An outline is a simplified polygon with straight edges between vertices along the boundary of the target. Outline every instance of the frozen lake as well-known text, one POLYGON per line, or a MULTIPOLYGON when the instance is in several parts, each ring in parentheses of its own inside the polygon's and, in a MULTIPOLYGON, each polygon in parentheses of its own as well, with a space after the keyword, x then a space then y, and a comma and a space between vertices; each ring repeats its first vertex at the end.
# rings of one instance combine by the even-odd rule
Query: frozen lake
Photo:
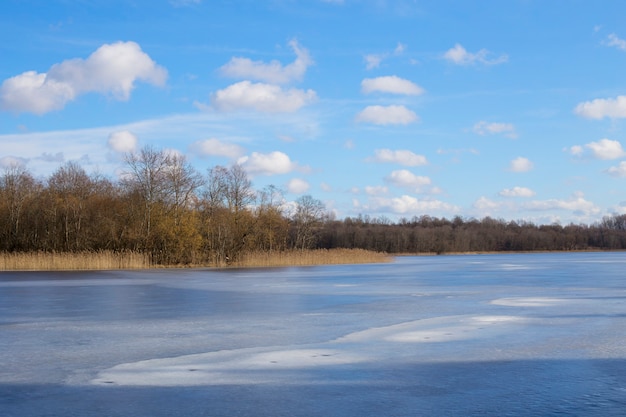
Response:
POLYGON ((392 264, 245 270, 178 270, 44 273, 0 273, 0 416, 383 416, 626 416, 626 253, 559 254, 479 255, 399 258, 392 264))

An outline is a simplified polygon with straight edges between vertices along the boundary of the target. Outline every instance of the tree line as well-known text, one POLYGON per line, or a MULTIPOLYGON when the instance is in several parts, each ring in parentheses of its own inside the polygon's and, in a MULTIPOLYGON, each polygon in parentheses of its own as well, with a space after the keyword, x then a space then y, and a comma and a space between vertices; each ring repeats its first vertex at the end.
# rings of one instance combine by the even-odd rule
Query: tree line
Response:
POLYGON ((272 186, 256 191, 246 173, 238 164, 231 167, 215 166, 203 174, 194 169, 183 156, 146 146, 140 151, 124 155, 125 169, 117 182, 97 174, 88 175, 81 166, 73 162, 66 163, 44 180, 38 180, 23 166, 15 165, 5 169, 0 180, 0 251, 11 252, 40 251, 70 252, 93 251, 135 251, 149 254, 154 264, 223 264, 235 260, 246 251, 279 251, 289 249, 308 249, 316 246, 316 233, 327 215, 323 203, 307 195, 298 199, 293 210, 287 211, 282 194, 278 188, 272 186))
POLYGON ((50 252, 113 251, 135 251, 149 254, 154 264, 227 264, 249 251, 281 251, 289 249, 356 248, 392 253, 435 253, 481 251, 536 251, 549 250, 626 249, 626 215, 609 216, 594 225, 538 225, 528 222, 511 222, 487 217, 481 220, 457 217, 449 219, 424 216, 392 222, 385 218, 353 217, 337 220, 326 209, 322 202, 308 195, 302 196, 289 207, 279 189, 273 186, 256 191, 245 171, 238 164, 231 167, 215 166, 200 174, 183 156, 146 146, 138 152, 126 154, 124 171, 116 181, 97 174, 88 175, 81 166, 73 162, 66 163, 44 180, 37 179, 24 167, 15 165, 5 169, 0 179, 0 251, 11 252, 42 251, 50 252))

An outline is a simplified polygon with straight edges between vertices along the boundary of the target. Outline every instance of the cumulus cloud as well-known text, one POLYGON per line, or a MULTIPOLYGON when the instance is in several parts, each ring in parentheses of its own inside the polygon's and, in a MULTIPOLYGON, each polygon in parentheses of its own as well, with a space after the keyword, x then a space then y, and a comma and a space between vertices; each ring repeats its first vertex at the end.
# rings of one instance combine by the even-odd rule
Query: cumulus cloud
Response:
POLYGON ((28 71, 5 80, 0 88, 0 108, 7 111, 41 114, 64 108, 66 104, 82 94, 93 92, 112 95, 117 100, 128 100, 137 80, 160 86, 164 85, 167 77, 167 71, 156 63, 134 42, 118 42, 111 44, 105 44, 99 48, 86 59, 71 59, 52 66, 47 73, 38 73, 34 71, 28 71))
POLYGON ((392 105, 388 106, 372 105, 374 106, 369 106, 357 114, 355 121, 382 125, 387 125, 394 124, 407 125, 419 121, 419 117, 415 113, 404 106, 400 105, 392 105))
POLYGON ((509 169, 514 172, 527 172, 533 169, 534 165, 529 159, 523 157, 520 157, 513 159, 510 163, 509 169))
POLYGON ((423 188, 431 184, 431 178, 423 176, 418 176, 407 170, 395 170, 385 177, 385 181, 393 185, 404 188, 408 188, 417 193, 423 192, 423 188))
POLYGON ((578 104, 574 110, 574 113, 582 117, 590 119, 595 119, 597 120, 605 118, 610 118, 614 119, 619 118, 626 118, 626 96, 622 95, 617 97, 614 99, 609 98, 605 99, 596 99, 578 104))
POLYGON ((498 195, 505 197, 531 197, 535 195, 535 192, 527 187, 522 187, 516 186, 510 189, 504 189, 498 193, 500 194, 498 195))
POLYGON ((276 151, 266 154, 254 152, 249 156, 244 156, 238 159, 237 163, 243 167, 245 171, 253 175, 268 175, 283 174, 291 172, 296 168, 296 164, 291 161, 288 155, 279 151, 276 151))
POLYGON ((116 152, 123 153, 132 152, 136 150, 138 141, 136 136, 129 131, 125 130, 123 131, 114 132, 109 135, 108 141, 108 145, 112 150, 116 152))
POLYGON ((626 161, 622 161, 618 166, 608 168, 606 171, 609 175, 616 177, 626 177, 626 161))
POLYGON ((229 62, 220 68, 220 72, 224 75, 229 77, 243 79, 250 79, 277 84, 285 84, 294 81, 300 81, 303 77, 308 67, 312 65, 313 61, 310 57, 308 51, 300 46, 295 39, 289 42, 289 45, 293 50, 296 55, 295 61, 289 64, 284 66, 279 62, 274 60, 269 63, 258 61, 253 61, 247 58, 236 57, 232 58, 229 62))
POLYGON ((244 154, 244 149, 238 145, 221 141, 215 138, 211 138, 194 142, 190 147, 191 151, 202 156, 212 156, 225 157, 233 159, 240 157, 244 154))
POLYGON ((494 65, 504 63, 508 61, 508 56, 505 54, 492 58, 492 53, 486 49, 482 49, 475 53, 468 52, 462 45, 457 43, 454 47, 445 52, 444 57, 447 60, 457 65, 471 65, 475 64, 494 65))
POLYGON ((407 166, 419 166, 428 164, 426 157, 421 155, 416 154, 408 150, 377 149, 373 158, 368 159, 367 161, 385 163, 395 163, 407 166))
POLYGON ((589 149, 590 149, 594 156, 599 159, 608 160, 617 159, 625 156, 626 155, 624 151, 620 142, 615 140, 610 140, 605 138, 597 142, 592 142, 584 146, 589 149))
POLYGON ((287 184, 287 191, 291 193, 298 194, 302 194, 308 191, 310 187, 309 183, 306 181, 302 179, 298 178, 292 178, 287 184))
POLYGON ((219 110, 224 111, 233 111, 246 109, 250 109, 262 112, 294 112, 304 106, 314 102, 317 98, 316 92, 310 89, 306 91, 294 88, 290 89, 284 89, 276 85, 261 83, 253 83, 249 81, 241 81, 213 94, 211 100, 214 107, 219 110))
POLYGON ((363 80, 361 84, 362 92, 366 94, 377 92, 410 95, 420 95, 424 93, 424 89, 408 80, 392 75, 394 76, 383 76, 375 78, 368 78, 363 80))
POLYGON ((474 125, 472 129, 474 133, 481 135, 492 134, 503 134, 508 137, 513 139, 517 137, 514 125, 507 123, 501 123, 481 121, 474 125))

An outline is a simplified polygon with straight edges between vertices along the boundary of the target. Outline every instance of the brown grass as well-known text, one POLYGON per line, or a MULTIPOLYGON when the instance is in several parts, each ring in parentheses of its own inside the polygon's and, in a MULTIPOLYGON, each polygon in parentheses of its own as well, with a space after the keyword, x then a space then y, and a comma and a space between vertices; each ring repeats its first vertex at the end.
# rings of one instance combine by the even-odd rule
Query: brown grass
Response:
MULTIPOLYGON (((139 269, 171 267, 186 267, 182 265, 151 265, 148 255, 135 252, 120 252, 103 251, 97 252, 62 253, 40 252, 18 252, 14 253, 0 252, 0 271, 40 271, 63 270, 112 270, 139 269)), ((357 249, 337 249, 327 250, 299 250, 264 252, 251 252, 243 255, 240 260, 233 262, 228 265, 193 265, 199 267, 271 267, 337 264, 353 264, 390 262, 391 258, 387 254, 357 249)))
POLYGON ((293 266, 321 265, 334 264, 349 264, 378 263, 391 262, 391 257, 386 254, 359 249, 320 249, 318 250, 297 250, 266 252, 253 252, 244 254, 238 262, 234 262, 231 266, 240 267, 270 267, 293 266))
POLYGON ((123 252, 101 251, 99 252, 60 253, 46 252, 30 252, 0 253, 0 271, 53 270, 101 270, 124 269, 138 269, 149 268, 150 264, 148 256, 135 252, 123 252))

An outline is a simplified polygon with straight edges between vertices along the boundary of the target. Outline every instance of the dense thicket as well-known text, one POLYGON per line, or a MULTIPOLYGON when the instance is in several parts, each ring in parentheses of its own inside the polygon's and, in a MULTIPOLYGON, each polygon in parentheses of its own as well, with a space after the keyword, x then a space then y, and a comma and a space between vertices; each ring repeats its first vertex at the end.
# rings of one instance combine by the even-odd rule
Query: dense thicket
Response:
POLYGON ((509 222, 488 218, 480 220, 456 217, 452 220, 422 216, 393 223, 383 218, 377 219, 362 216, 337 220, 328 215, 323 204, 309 195, 299 198, 291 211, 287 212, 281 192, 272 186, 256 192, 242 167, 213 167, 204 175, 200 174, 181 156, 148 147, 126 156, 126 170, 118 181, 87 173, 76 163, 67 163, 45 180, 37 180, 23 167, 16 166, 6 169, 0 178, 0 251, 45 251, 68 252, 110 250, 149 253, 154 264, 228 263, 247 251, 278 251, 288 249, 330 248, 357 248, 394 253, 490 251, 520 251, 610 249, 626 249, 626 215, 614 215, 594 225, 537 225, 526 222, 509 222))

